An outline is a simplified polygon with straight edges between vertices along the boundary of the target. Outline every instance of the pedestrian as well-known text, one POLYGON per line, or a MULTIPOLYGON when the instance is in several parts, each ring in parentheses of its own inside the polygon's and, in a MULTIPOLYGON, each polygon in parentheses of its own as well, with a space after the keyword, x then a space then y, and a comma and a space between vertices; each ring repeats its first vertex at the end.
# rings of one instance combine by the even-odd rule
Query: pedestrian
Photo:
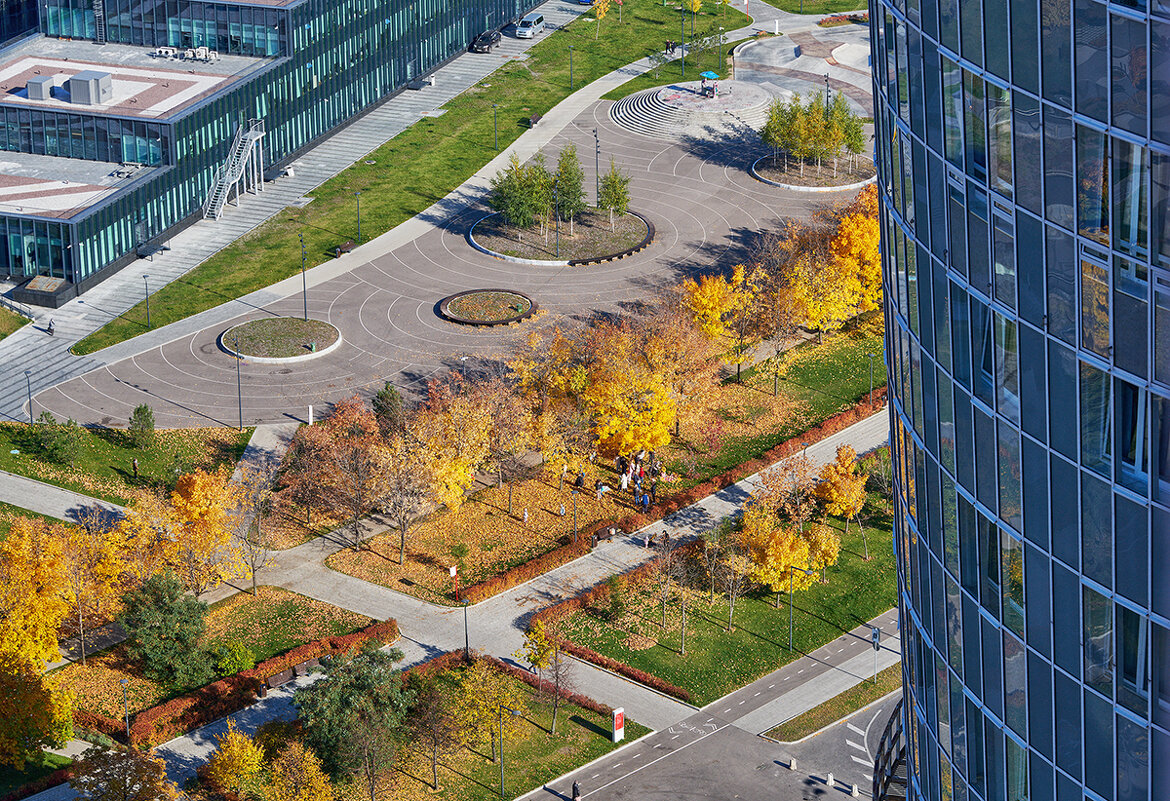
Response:
POLYGON ((583 490, 585 487, 585 478, 583 473, 578 473, 577 477, 574 482, 574 487, 579 490, 583 490))
POLYGON ((574 780, 572 787, 572 800, 575 801, 581 797, 580 787, 578 782, 574 780))
POLYGON ((635 488, 636 493, 640 494, 642 490, 643 480, 641 474, 635 476, 634 482, 635 488))
POLYGON ((656 493, 658 482, 658 478, 654 477, 650 482, 649 487, 649 492, 650 496, 651 504, 656 504, 656 493))
POLYGON ((644 493, 640 495, 640 505, 643 513, 648 512, 650 504, 650 497, 648 493, 644 493))
POLYGON ((565 512, 565 507, 563 503, 563 501, 560 505, 559 510, 559 515, 564 518, 565 512))
POLYGON ((627 491, 629 482, 629 473, 622 471, 620 474, 620 488, 622 492, 627 491))
POLYGON ((139 467, 138 460, 135 456, 132 461, 133 475, 134 479, 137 480, 139 476, 139 467))
POLYGON ((526 506, 523 513, 523 521, 525 526, 527 526, 529 521, 529 512, 526 506))
POLYGON ((47 332, 50 336, 54 335, 55 331, 55 324, 54 320, 50 317, 47 328, 47 332))

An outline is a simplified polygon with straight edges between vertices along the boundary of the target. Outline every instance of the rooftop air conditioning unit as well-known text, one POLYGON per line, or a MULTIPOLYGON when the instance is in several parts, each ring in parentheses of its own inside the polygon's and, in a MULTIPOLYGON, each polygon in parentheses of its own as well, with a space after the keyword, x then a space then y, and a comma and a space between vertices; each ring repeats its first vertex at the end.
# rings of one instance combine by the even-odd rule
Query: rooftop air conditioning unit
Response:
POLYGON ((112 98, 112 76, 108 73, 89 70, 76 74, 68 80, 68 88, 72 104, 98 105, 108 103, 112 98))
POLYGON ((51 93, 56 84, 56 80, 54 76, 38 76, 29 79, 27 85, 28 98, 31 100, 48 100, 52 99, 51 93))

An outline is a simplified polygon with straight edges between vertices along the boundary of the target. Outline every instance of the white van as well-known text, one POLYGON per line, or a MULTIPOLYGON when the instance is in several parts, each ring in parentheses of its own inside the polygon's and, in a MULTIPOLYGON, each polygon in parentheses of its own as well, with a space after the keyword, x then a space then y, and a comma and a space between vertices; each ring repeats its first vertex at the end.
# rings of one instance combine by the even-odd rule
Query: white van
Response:
POLYGON ((519 38, 533 38, 544 30, 545 22, 543 15, 537 12, 533 12, 523 17, 517 25, 516 36, 519 38))

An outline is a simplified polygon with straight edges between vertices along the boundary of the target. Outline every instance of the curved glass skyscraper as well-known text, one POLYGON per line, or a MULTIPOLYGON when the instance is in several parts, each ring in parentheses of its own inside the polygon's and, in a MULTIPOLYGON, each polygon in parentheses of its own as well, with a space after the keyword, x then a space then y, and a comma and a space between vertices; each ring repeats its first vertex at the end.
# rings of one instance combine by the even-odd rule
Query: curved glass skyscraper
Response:
POLYGON ((876 152, 881 195, 892 430, 896 467, 896 534, 904 649, 906 762, 909 798, 1001 801, 1170 800, 1170 40, 1170 0, 871 0, 876 152))

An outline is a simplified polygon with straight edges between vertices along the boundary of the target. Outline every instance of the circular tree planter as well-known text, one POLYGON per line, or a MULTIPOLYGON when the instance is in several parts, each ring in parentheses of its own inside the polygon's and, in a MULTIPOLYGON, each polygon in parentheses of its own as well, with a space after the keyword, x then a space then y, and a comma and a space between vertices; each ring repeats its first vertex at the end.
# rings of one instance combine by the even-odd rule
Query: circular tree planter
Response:
POLYGON ((586 265, 617 260, 639 252, 651 244, 655 235, 654 225, 641 214, 631 211, 616 216, 616 231, 610 231, 609 213, 592 209, 575 218, 573 238, 568 237, 569 225, 567 221, 561 221, 560 259, 556 256, 554 231, 550 231, 546 242, 537 225, 520 231, 523 240, 517 241, 517 229, 504 224, 498 213, 491 212, 479 219, 468 232, 468 241, 475 249, 503 261, 544 266, 586 265))
POLYGON ((535 312, 536 305, 527 295, 513 290, 497 289, 479 289, 460 292, 443 299, 439 305, 439 313, 447 319, 460 324, 487 326, 508 324, 528 318, 535 312))
POLYGON ((806 164, 804 177, 798 168, 786 169, 783 160, 777 164, 771 155, 766 155, 753 162, 751 169, 752 176, 764 183, 794 191, 807 192, 835 192, 857 190, 876 180, 876 173, 871 162, 866 162, 866 168, 847 172, 839 171, 836 177, 830 168, 806 164))
POLYGON ((314 319, 306 320, 288 317, 265 317, 237 325, 223 332, 219 338, 220 347, 231 355, 259 363, 282 363, 312 359, 325 355, 338 347, 342 340, 339 330, 330 323, 314 319))

